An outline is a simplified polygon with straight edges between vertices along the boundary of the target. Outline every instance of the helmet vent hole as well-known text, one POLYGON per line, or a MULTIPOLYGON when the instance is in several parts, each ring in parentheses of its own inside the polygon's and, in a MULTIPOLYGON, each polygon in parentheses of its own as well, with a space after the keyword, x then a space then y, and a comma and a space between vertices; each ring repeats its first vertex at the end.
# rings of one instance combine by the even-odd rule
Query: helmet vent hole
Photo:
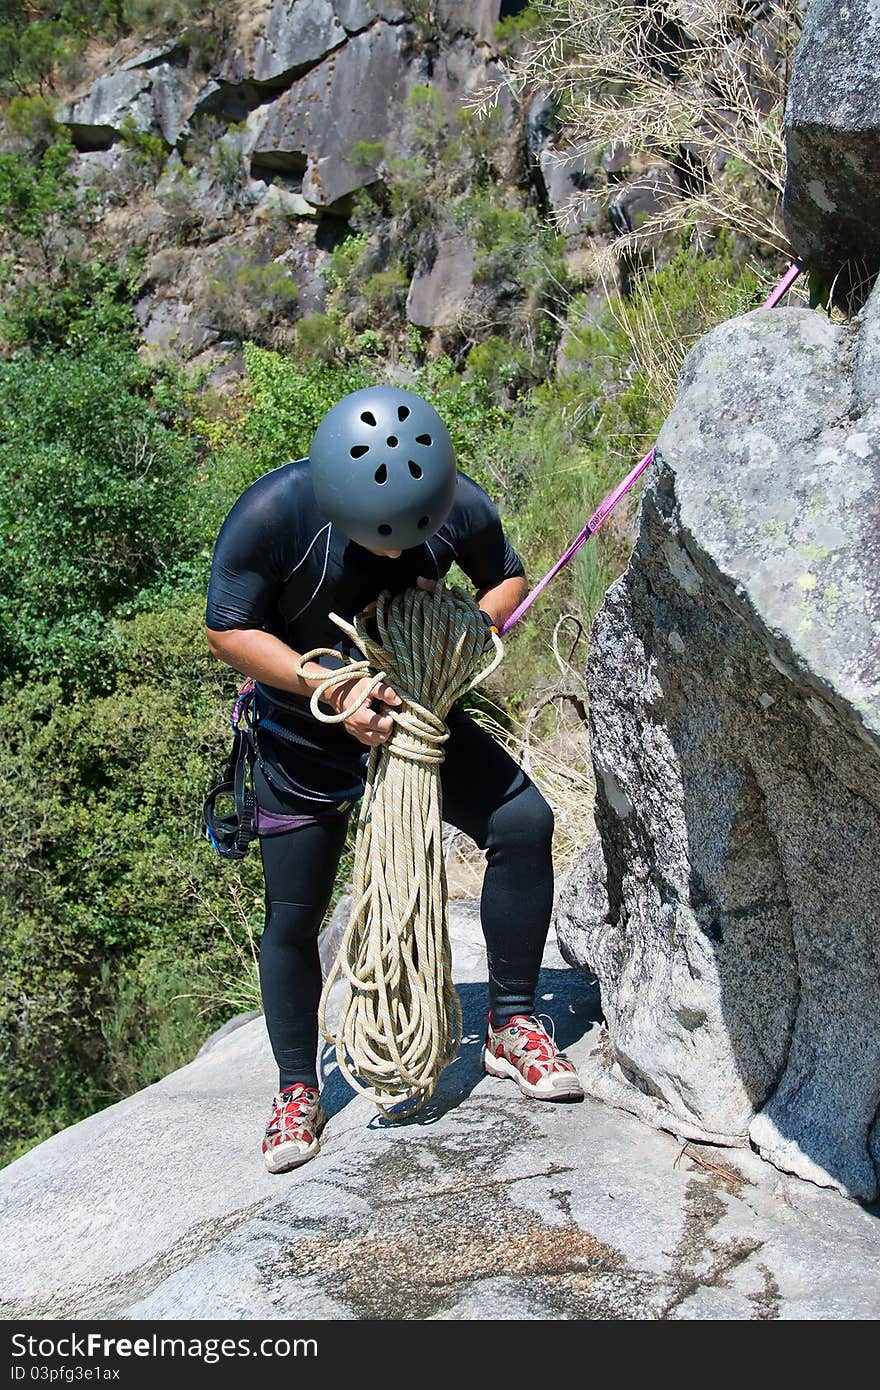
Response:
POLYGON ((387 438, 386 442, 387 446, 392 447, 396 447, 398 444, 398 440, 396 436, 391 435, 387 438))
POLYGON ((400 405, 397 410, 397 414, 399 422, 403 422, 408 418, 410 411, 408 407, 404 405, 400 405))
POLYGON ((374 477, 377 484, 384 484, 387 479, 387 468, 385 464, 382 464, 375 472, 374 477))
POLYGON ((369 411, 363 411, 360 416, 361 421, 367 425, 375 427, 377 422, 373 413, 369 411))
POLYGON ((416 437, 416 442, 426 446, 431 446, 433 441, 431 436, 425 433, 416 437))
POLYGON ((429 524, 429 517, 426 515, 420 518, 417 524, 418 529, 425 529, 429 524))
POLYGON ((392 533, 392 527, 386 523, 378 525, 378 532, 381 536, 386 537, 390 536, 392 533))
POLYGON ((408 462, 409 471, 414 479, 420 479, 423 475, 423 470, 417 463, 410 459, 408 462))
POLYGON ((350 454, 352 458, 357 459, 369 452, 369 446, 362 444, 351 447, 350 454))

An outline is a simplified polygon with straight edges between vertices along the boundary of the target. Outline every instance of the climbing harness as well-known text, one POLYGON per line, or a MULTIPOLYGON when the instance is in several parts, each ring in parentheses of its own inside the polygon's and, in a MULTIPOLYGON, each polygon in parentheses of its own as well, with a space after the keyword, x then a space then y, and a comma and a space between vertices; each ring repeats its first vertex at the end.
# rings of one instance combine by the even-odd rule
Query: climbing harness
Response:
MULTIPOLYGON (((288 785, 280 789, 301 800, 313 803, 316 810, 291 814, 266 810, 257 802, 254 784, 254 766, 257 762, 268 782, 273 782, 276 776, 259 752, 259 733, 268 732, 290 745, 311 749, 311 744, 273 717, 274 705, 263 713, 259 706, 259 691, 255 682, 247 678, 238 689, 230 720, 233 742, 226 765, 218 783, 211 788, 204 802, 203 815, 207 838, 222 858, 242 859, 253 839, 276 835, 299 829, 348 810, 364 791, 361 780, 336 792, 317 792, 287 775, 288 785)), ((343 767, 340 761, 322 753, 322 761, 343 767)))
POLYGON ((447 892, 442 842, 440 769, 449 732, 444 719, 454 702, 485 679, 503 658, 503 645, 468 594, 439 582, 432 593, 411 587, 395 597, 387 591, 349 623, 334 614, 329 615, 364 656, 322 678, 308 674, 303 666, 330 651, 321 648, 304 655, 298 674, 319 682, 311 698, 312 713, 322 722, 339 723, 351 717, 386 680, 403 702, 387 710, 395 726, 387 743, 372 748, 357 829, 351 918, 336 960, 324 986, 318 1017, 323 1035, 335 1045, 339 1068, 355 1089, 370 1096, 384 1113, 402 1104, 411 1115, 431 1097, 443 1068, 456 1057, 461 1040, 462 1010, 453 982, 446 916, 447 892), (317 707, 320 697, 336 683, 367 677, 370 682, 358 701, 334 716, 317 707), (328 1028, 327 1009, 331 986, 341 974, 349 990, 335 1034, 328 1028), (487 664, 488 642, 495 651, 487 664))
POLYGON ((255 750, 253 728, 254 682, 248 678, 239 688, 230 721, 233 734, 233 744, 220 780, 209 792, 203 805, 203 817, 207 837, 215 850, 224 858, 239 859, 244 857, 251 842, 257 835, 253 769, 255 750), (232 804, 232 809, 221 812, 217 806, 218 801, 232 804))
MULTIPOLYGON (((565 565, 570 562, 582 547, 599 529, 624 496, 654 459, 656 450, 652 448, 613 490, 605 497, 583 528, 548 572, 514 610, 501 627, 500 631, 503 636, 522 618, 565 565)), ((775 308, 802 272, 802 267, 793 262, 761 307, 767 309, 775 308)))

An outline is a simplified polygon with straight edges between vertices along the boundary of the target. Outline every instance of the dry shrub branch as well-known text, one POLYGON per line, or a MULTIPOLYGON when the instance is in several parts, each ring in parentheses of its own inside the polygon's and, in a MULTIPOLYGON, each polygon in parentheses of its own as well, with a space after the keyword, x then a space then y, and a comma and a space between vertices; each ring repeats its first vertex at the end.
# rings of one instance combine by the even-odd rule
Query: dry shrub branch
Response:
MULTIPOLYGON (((555 0, 540 7, 547 25, 528 51, 509 65, 509 82, 518 91, 543 89, 554 96, 564 125, 568 158, 599 148, 623 144, 632 155, 671 162, 687 196, 661 209, 639 228, 640 236, 699 227, 713 231, 727 228, 774 253, 790 253, 780 215, 785 173, 783 108, 790 63, 802 27, 800 0, 555 0)), ((621 254, 632 249, 632 234, 624 234, 615 245, 621 254)), ((498 91, 482 94, 481 109, 498 99, 498 91)), ((610 201, 618 186, 611 182, 605 191, 610 201)))

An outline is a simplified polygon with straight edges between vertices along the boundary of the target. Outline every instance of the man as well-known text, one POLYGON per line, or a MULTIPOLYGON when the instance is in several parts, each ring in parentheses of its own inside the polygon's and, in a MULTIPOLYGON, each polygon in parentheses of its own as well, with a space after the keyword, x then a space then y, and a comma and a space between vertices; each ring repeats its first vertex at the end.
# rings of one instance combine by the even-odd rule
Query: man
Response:
MULTIPOLYGON (((216 543, 207 606, 207 632, 211 653, 256 681, 257 759, 255 769, 257 820, 266 890, 266 921, 259 962, 264 1013, 280 1079, 262 1149, 269 1172, 287 1171, 314 1156, 326 1118, 320 1103, 317 1072, 317 1014, 322 984, 316 937, 334 886, 352 802, 362 796, 367 750, 390 739, 400 697, 387 683, 341 725, 314 719, 307 703, 315 684, 298 673, 302 653, 333 646, 344 662, 355 656, 328 615, 333 611, 349 620, 385 589, 433 588, 455 561, 474 584, 486 622, 499 628, 527 591, 522 563, 504 536, 496 508, 481 487, 456 469, 450 438, 438 414, 416 394, 383 385, 354 392, 335 405, 319 424, 307 459, 283 465, 256 481, 233 506, 216 543)), ((552 907, 552 812, 534 785, 505 752, 456 705, 447 719, 450 733, 441 774, 444 818, 473 838, 487 854, 480 915, 488 952, 490 1012, 483 1058, 487 1072, 515 1080, 525 1095, 551 1100, 580 1099, 584 1095, 574 1068, 534 1016, 534 994, 552 907)), ((327 704, 337 713, 357 703, 365 682, 351 680, 328 691, 327 704)), ((309 662, 305 674, 326 677, 326 665, 309 662)))

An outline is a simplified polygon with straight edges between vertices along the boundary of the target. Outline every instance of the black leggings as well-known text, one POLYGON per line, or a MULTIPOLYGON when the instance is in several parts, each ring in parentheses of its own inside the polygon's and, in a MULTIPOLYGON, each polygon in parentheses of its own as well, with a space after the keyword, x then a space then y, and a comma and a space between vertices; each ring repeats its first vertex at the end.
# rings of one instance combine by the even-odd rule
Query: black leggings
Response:
MULTIPOLYGON (((533 1013, 535 989, 549 925, 553 894, 551 850, 553 815, 541 793, 505 751, 456 706, 448 718, 450 737, 441 773, 444 819, 467 834, 486 852, 487 865, 481 896, 481 923, 487 947, 490 1009, 496 1026, 505 1024, 515 1013, 533 1013)), ((317 1086, 318 1007, 322 986, 317 940, 319 928, 330 899, 346 835, 348 815, 336 812, 314 824, 260 840, 266 889, 266 924, 258 959, 265 1020, 283 1088, 299 1082, 317 1086)), ((312 787, 316 781, 295 752, 264 738, 261 749, 271 777, 274 760, 312 787)), ((306 803, 281 796, 256 766, 257 799, 266 810, 287 813, 314 810, 306 803)))

